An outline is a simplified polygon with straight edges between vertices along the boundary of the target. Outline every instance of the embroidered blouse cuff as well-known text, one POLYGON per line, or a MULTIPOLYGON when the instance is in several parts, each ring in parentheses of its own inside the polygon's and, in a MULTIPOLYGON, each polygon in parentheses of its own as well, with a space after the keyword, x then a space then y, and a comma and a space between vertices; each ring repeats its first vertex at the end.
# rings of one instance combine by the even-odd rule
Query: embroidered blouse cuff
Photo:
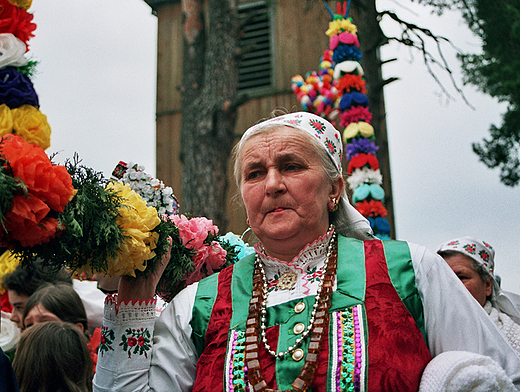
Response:
POLYGON ((117 302, 117 294, 112 295, 107 295, 105 301, 104 316, 105 320, 115 323, 123 324, 128 323, 143 322, 155 320, 156 314, 156 305, 157 301, 156 298, 144 301, 124 301, 119 304, 117 302))

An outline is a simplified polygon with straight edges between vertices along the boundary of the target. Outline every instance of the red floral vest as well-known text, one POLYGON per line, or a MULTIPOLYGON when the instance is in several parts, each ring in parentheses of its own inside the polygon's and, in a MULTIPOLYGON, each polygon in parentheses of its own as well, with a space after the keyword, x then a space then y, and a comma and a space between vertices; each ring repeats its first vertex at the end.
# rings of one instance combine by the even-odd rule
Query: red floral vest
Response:
MULTIPOLYGON (((366 284, 363 305, 366 313, 367 341, 366 348, 368 368, 364 371, 366 382, 360 387, 359 383, 354 383, 354 391, 417 391, 423 369, 431 359, 423 334, 422 306, 415 285, 413 270, 407 244, 402 242, 373 240, 364 242, 348 239, 350 246, 356 243, 364 254, 366 284), (414 301, 419 301, 420 312, 416 311, 415 320, 407 308, 414 301), (400 251, 392 253, 390 250, 394 243, 400 251), (399 294, 391 279, 391 274, 399 289, 399 294), (385 253, 392 254, 388 261, 385 257, 385 253), (401 287, 406 287, 409 292, 403 293, 401 287)), ((197 374, 193 392, 233 390, 231 385, 224 385, 226 364, 226 353, 228 349, 230 336, 230 321, 232 317, 232 279, 235 265, 220 272, 218 276, 203 282, 199 285, 214 284, 213 295, 199 299, 212 302, 211 314, 194 313, 194 340, 197 346, 197 335, 201 352, 197 365, 197 374), (204 322, 198 323, 203 318, 207 319, 207 330, 199 331, 204 322)), ((319 366, 311 387, 312 392, 325 392, 331 379, 329 371, 331 342, 337 341, 330 325, 328 339, 324 340, 320 355, 319 366)), ((261 349, 260 355, 264 376, 270 388, 278 388, 276 377, 276 362, 265 350, 261 349)), ((338 290, 340 290, 341 274, 352 273, 342 269, 342 258, 350 258, 350 251, 347 256, 340 246, 338 258, 338 290)), ((267 330, 267 338, 269 342, 278 342, 278 326, 274 325, 267 330)), ((249 390, 237 385, 235 390, 249 390)), ((239 300, 249 301, 250 297, 239 300)), ((335 307, 333 298, 331 309, 335 307)), ((351 261, 357 263, 363 260, 351 261)))

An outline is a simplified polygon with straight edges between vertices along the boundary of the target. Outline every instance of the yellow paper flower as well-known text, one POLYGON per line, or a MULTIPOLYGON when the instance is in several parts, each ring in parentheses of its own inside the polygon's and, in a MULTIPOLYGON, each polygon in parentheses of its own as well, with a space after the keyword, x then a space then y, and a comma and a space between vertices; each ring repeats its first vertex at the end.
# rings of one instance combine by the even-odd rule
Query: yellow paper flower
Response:
POLYGON ((32 4, 32 0, 8 0, 10 3, 20 8, 29 9, 32 4))
POLYGON ((45 150, 50 146, 50 137, 51 131, 50 126, 47 121, 47 117, 41 113, 39 109, 30 105, 23 105, 20 107, 12 110, 14 133, 18 134, 28 142, 39 146, 45 150))
POLYGON ((374 129, 372 125, 363 121, 358 122, 353 122, 348 125, 343 132, 343 141, 346 145, 348 139, 356 137, 360 132, 362 136, 367 138, 374 135, 374 129))
POLYGON ((11 110, 6 104, 2 104, 1 106, 0 104, 0 136, 3 136, 7 134, 12 133, 13 127, 13 119, 12 115, 11 110))
MULTIPOLYGON (((11 251, 7 250, 0 256, 0 283, 2 278, 7 274, 13 272, 21 260, 14 256, 11 251)), ((0 284, 0 295, 5 293, 5 291, 0 284)))
POLYGON ((117 276, 128 275, 135 276, 135 270, 145 271, 148 260, 152 259, 155 255, 155 250, 159 234, 152 231, 160 222, 156 209, 148 206, 141 196, 131 189, 129 185, 118 182, 110 182, 106 188, 116 192, 125 200, 122 207, 118 210, 120 215, 117 220, 117 223, 121 228, 125 237, 123 244, 120 247, 117 257, 108 260, 109 264, 107 274, 114 277, 117 276))
POLYGON ((357 34, 357 27, 352 23, 350 19, 339 19, 341 20, 336 20, 329 22, 329 28, 326 32, 326 35, 330 37, 343 32, 347 32, 353 34, 357 34))

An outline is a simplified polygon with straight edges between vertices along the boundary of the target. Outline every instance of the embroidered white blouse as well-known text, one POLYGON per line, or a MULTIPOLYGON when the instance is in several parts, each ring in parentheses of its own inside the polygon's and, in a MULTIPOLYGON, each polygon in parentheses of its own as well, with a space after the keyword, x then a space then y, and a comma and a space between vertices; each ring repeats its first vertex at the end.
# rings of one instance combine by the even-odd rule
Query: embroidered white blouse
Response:
MULTIPOLYGON (((156 318, 154 303, 122 304, 116 314, 115 299, 109 298, 105 306, 104 330, 115 332, 106 335, 111 341, 102 346, 98 358, 97 370, 94 380, 94 391, 191 391, 194 382, 197 359, 196 349, 191 339, 191 328, 190 324, 197 286, 196 282, 185 289, 165 308, 160 317, 156 318)), ((428 345, 433 357, 447 351, 468 351, 488 356, 495 359, 520 390, 520 358, 481 306, 473 298, 440 256, 419 245, 409 244, 417 287, 423 304, 428 345)), ((269 284, 268 306, 315 294, 318 286, 318 278, 326 256, 328 237, 310 245, 302 251, 296 261, 284 263, 262 255, 269 284), (282 290, 276 286, 277 279, 284 273, 289 271, 297 274, 297 281, 291 290, 282 290)))

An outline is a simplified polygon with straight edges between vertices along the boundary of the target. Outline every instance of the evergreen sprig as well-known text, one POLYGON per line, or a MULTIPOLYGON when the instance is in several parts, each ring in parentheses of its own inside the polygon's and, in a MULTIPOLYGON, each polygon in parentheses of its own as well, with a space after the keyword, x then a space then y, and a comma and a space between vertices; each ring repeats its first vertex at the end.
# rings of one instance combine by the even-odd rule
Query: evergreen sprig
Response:
POLYGON ((11 209, 13 203, 13 199, 16 194, 27 194, 27 189, 21 180, 13 177, 12 172, 5 159, 0 158, 0 223, 2 231, 7 231, 5 224, 7 212, 11 209))
POLYGON ((72 161, 66 160, 65 166, 71 176, 73 185, 77 192, 70 202, 66 206, 64 212, 58 215, 57 219, 63 227, 63 231, 49 242, 28 248, 19 248, 12 250, 20 256, 22 260, 30 262, 38 258, 42 259, 43 264, 57 269, 66 265, 73 271, 80 270, 107 271, 108 259, 115 256, 117 251, 124 239, 124 235, 117 224, 118 210, 123 200, 117 194, 105 189, 107 181, 100 172, 95 172, 90 168, 80 165, 80 161, 76 155, 72 161))

